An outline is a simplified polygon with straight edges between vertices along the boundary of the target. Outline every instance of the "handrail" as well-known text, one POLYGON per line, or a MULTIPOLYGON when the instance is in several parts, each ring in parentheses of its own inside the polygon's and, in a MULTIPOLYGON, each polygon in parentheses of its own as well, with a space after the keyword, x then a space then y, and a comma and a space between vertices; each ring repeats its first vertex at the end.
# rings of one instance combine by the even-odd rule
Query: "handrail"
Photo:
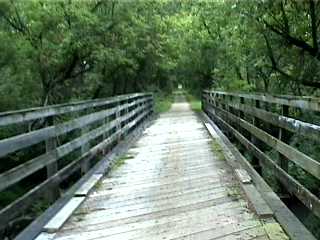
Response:
MULTIPOLYGON (((136 93, 108 98, 85 101, 35 108, 0 113, 0 125, 3 129, 36 119, 47 119, 45 124, 39 129, 17 133, 13 136, 9 136, 0 140, 0 157, 8 160, 10 155, 15 154, 18 150, 24 162, 12 168, 0 173, 0 194, 38 171, 43 169, 47 171, 47 178, 38 183, 36 187, 27 191, 23 195, 0 210, 0 231, 13 219, 19 216, 33 204, 35 200, 44 197, 53 203, 59 196, 59 185, 73 174, 77 172, 83 175, 100 159, 122 139, 141 124, 147 117, 153 113, 153 95, 149 93, 136 93), (34 153, 38 154, 27 160, 24 153, 42 144, 45 146, 45 152, 34 153), (65 118, 59 118, 59 122, 55 120, 60 114, 77 113, 65 118), (60 143, 57 138, 64 137, 64 141, 60 143), (76 152, 75 158, 70 156, 76 152), (87 111, 78 114, 82 110, 87 111)), ((16 128, 21 129, 26 130, 26 128, 16 128)))
POLYGON ((288 163, 290 162, 294 165, 303 169, 311 175, 320 180, 320 162, 290 145, 289 139, 292 134, 299 134, 313 141, 319 141, 320 126, 316 124, 301 120, 296 118, 300 110, 307 111, 311 114, 320 111, 320 99, 312 97, 280 96, 257 94, 234 93, 230 92, 210 91, 205 90, 202 95, 202 104, 203 109, 208 115, 212 119, 222 128, 229 133, 244 147, 245 147, 253 158, 252 163, 257 171, 268 169, 272 170, 280 186, 291 194, 296 196, 300 201, 316 215, 320 218, 320 201, 318 197, 288 172, 288 163), (279 154, 277 162, 265 153, 266 146, 279 154), (269 106, 263 106, 262 102, 269 103, 269 106), (273 108, 270 104, 274 104, 273 108))
POLYGON ((137 93, 133 94, 119 95, 119 96, 102 99, 87 100, 83 101, 79 101, 68 103, 38 107, 13 111, 9 111, 0 113, 0 126, 5 126, 7 125, 21 123, 36 119, 59 115, 83 110, 95 107, 99 107, 117 103, 123 101, 127 101, 136 99, 141 97, 152 96, 152 93, 137 93))
POLYGON ((320 98, 305 96, 280 95, 262 94, 263 93, 258 94, 240 93, 229 92, 217 91, 212 91, 206 90, 202 92, 209 94, 217 96, 228 96, 247 99, 251 100, 255 100, 265 102, 284 105, 295 107, 308 110, 316 111, 320 111, 320 98))

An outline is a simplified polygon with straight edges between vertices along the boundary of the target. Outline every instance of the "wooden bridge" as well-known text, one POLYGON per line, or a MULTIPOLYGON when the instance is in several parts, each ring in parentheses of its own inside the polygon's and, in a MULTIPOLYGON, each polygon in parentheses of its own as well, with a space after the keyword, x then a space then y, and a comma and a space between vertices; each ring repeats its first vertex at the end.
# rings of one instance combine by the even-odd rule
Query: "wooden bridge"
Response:
POLYGON ((320 99, 204 91, 202 99, 203 113, 194 113, 182 95, 178 96, 170 111, 154 118, 152 94, 135 94, 119 96, 114 98, 88 101, 9 112, 0 114, 0 126, 3 133, 0 143, 0 157, 6 160, 23 159, 23 163, 15 162, 0 171, 0 192, 15 191, 16 186, 23 186, 24 190, 18 198, 4 206, 0 212, 0 230, 12 228, 38 201, 48 202, 48 206, 32 223, 25 227, 15 239, 59 240, 124 239, 199 239, 203 240, 226 239, 275 239, 316 239, 280 199, 295 196, 316 216, 320 216, 319 199, 290 173, 290 167, 294 165, 316 179, 320 177, 320 163, 287 143, 292 132, 318 141, 320 128, 317 124, 294 118, 298 111, 309 111, 316 115, 320 108, 320 99), (279 189, 278 196, 262 177, 267 170, 271 172, 279 189), (278 153, 275 161, 266 150, 278 153))

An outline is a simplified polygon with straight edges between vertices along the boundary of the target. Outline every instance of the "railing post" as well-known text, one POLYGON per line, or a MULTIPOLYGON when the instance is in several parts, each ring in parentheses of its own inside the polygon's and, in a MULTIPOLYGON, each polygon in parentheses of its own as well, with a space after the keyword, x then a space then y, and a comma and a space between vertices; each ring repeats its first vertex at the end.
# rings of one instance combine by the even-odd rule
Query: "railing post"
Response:
MULTIPOLYGON (((90 159, 86 158, 82 164, 81 162, 81 174, 84 175, 90 168, 90 159)), ((90 149, 90 143, 88 142, 81 146, 81 156, 88 152, 90 149)), ((84 126, 81 130, 80 132, 81 136, 89 132, 90 129, 89 126, 84 126)))
MULTIPOLYGON (((240 110, 239 112, 239 116, 242 120, 244 117, 244 112, 240 110)), ((245 101, 243 97, 240 97, 240 104, 244 105, 245 101)))
MULTIPOLYGON (((279 159, 279 164, 284 171, 288 172, 288 160, 287 158, 280 154, 279 159)), ((279 128, 279 140, 284 141, 282 142, 288 143, 288 141, 289 135, 287 131, 282 128, 279 128)), ((281 112, 282 116, 283 116, 287 117, 289 114, 289 107, 285 105, 282 105, 281 108, 281 112)))
POLYGON ((223 103, 223 109, 227 111, 228 111, 227 108, 226 99, 226 95, 224 94, 222 95, 223 103))
POLYGON ((117 142, 119 143, 121 140, 121 118, 120 120, 121 116, 121 112, 120 109, 121 105, 121 101, 120 99, 117 103, 116 118, 116 131, 118 132, 117 137, 117 142))
MULTIPOLYGON (((252 158, 252 164, 256 171, 261 174, 262 172, 261 164, 260 163, 259 159, 254 156, 252 158)), ((251 134, 251 142, 260 149, 260 145, 261 145, 258 139, 251 134)), ((253 125, 257 127, 258 128, 260 128, 260 122, 259 118, 255 117, 253 119, 253 125)), ((254 100, 254 104, 257 109, 258 109, 262 106, 260 106, 260 101, 258 100, 254 100)))
MULTIPOLYGON (((286 172, 288 172, 288 159, 280 153, 278 153, 278 165, 286 172)), ((279 126, 278 139, 285 143, 288 143, 289 139, 289 132, 284 129, 280 127, 279 126)), ((287 198, 291 195, 289 195, 287 190, 286 189, 280 181, 277 181, 279 196, 282 198, 287 198)), ((281 115, 287 117, 289 114, 289 106, 285 105, 281 105, 281 115)))
MULTIPOLYGON (((124 110, 124 115, 122 115, 126 118, 127 117, 129 113, 129 109, 128 104, 129 106, 129 98, 127 98, 124 103, 126 106, 124 110)), ((127 125, 130 120, 128 119, 124 121, 124 125, 127 125)), ((124 134, 124 138, 126 136, 127 132, 122 133, 124 134)))
MULTIPOLYGON (((59 186, 53 186, 53 188, 52 189, 48 189, 47 196, 48 200, 52 202, 56 200, 59 196, 59 186)), ((46 151, 47 152, 49 152, 55 150, 57 146, 57 141, 56 137, 51 137, 53 138, 50 138, 45 141, 46 151)), ((58 163, 56 162, 53 163, 49 164, 46 166, 47 178, 49 178, 58 172, 58 163)), ((54 124, 54 117, 48 117, 47 120, 46 125, 49 126, 53 126, 54 124)))
MULTIPOLYGON (((231 106, 229 105, 228 104, 227 111, 230 112, 232 114, 233 114, 233 110, 231 106)), ((231 95, 229 95, 229 102, 227 103, 232 104, 233 100, 233 96, 231 95)))

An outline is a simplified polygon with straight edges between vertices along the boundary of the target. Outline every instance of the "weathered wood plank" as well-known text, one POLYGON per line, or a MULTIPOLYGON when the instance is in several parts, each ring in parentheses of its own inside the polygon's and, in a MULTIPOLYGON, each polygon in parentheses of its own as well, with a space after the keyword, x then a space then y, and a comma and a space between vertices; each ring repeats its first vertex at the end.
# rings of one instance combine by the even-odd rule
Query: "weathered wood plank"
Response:
MULTIPOLYGON (((46 180, 42 183, 28 192, 24 195, 9 205, 4 208, 0 211, 0 229, 6 226, 6 223, 20 214, 30 206, 34 203, 34 201, 44 194, 47 190, 64 180, 79 169, 82 162, 87 159, 93 157, 99 152, 107 146, 115 141, 118 134, 118 132, 115 132, 102 142, 95 146, 88 152, 84 155, 72 162, 62 169, 58 171, 55 175, 46 180)), ((135 121, 136 122, 140 121, 142 118, 149 114, 149 112, 144 112, 136 118, 135 121)), ((128 129, 131 127, 127 124, 123 129, 128 129)))
POLYGON ((220 119, 218 120, 225 125, 229 130, 239 141, 243 146, 258 158, 266 164, 275 175, 275 176, 286 188, 288 192, 295 195, 301 202, 318 216, 320 217, 320 200, 300 183, 288 174, 269 157, 265 154, 259 149, 255 146, 240 133, 234 128, 217 116, 215 117, 220 119))
MULTIPOLYGON (((114 114, 117 109, 115 108, 111 108, 106 110, 105 110, 86 115, 69 121, 64 123, 53 126, 51 126, 30 132, 23 134, 0 140, 0 157, 4 156, 15 151, 28 147, 50 138, 57 137, 61 135, 72 131, 76 129, 80 129, 90 124, 94 123, 114 114)), ((145 103, 146 101, 145 99, 141 99, 127 105, 120 107, 120 111, 124 109, 129 106, 134 106, 142 102, 145 103)))
POLYGON ((320 132, 320 126, 285 116, 284 116, 253 107, 248 105, 236 103, 227 102, 223 102, 233 108, 244 112, 260 119, 264 121, 272 124, 281 128, 283 128, 292 132, 300 134, 304 136, 310 137, 314 139, 319 140, 318 139, 320 132))
MULTIPOLYGON (((236 148, 219 129, 219 136, 223 137, 223 141, 230 154, 226 154, 228 157, 228 161, 233 164, 239 164, 247 170, 255 183, 258 185, 259 191, 267 202, 272 210, 273 210, 276 218, 281 224, 284 229, 291 239, 296 240, 304 239, 315 240, 315 238, 309 231, 297 218, 286 206, 267 184, 251 165, 241 154, 236 148)), ((250 143, 246 138, 241 135, 238 131, 231 126, 216 114, 212 114, 215 112, 213 108, 207 106, 206 111, 210 116, 212 118, 219 123, 222 128, 226 131, 232 130, 231 133, 236 133, 240 137, 237 139, 242 139, 250 143)), ((258 150, 256 152, 261 151, 251 144, 245 145, 243 146, 252 146, 258 150)), ((275 163, 274 166, 279 168, 275 163)), ((212 121, 211 124, 215 124, 212 121)), ((216 125, 215 129, 218 129, 216 125)), ((273 162, 272 160, 269 161, 273 162)))
POLYGON ((56 213, 73 197, 76 190, 94 173, 99 174, 105 174, 108 169, 109 163, 115 159, 120 155, 124 154, 128 149, 141 135, 144 128, 150 125, 151 122, 148 120, 143 122, 139 127, 139 128, 132 132, 127 136, 125 140, 118 145, 105 155, 102 160, 97 163, 89 172, 78 181, 69 189, 64 193, 62 197, 51 206, 34 221, 23 230, 16 238, 16 240, 35 239, 42 231, 43 227, 54 215, 56 213))
POLYGON ((38 107, 34 108, 15 111, 4 112, 0 113, 0 126, 2 126, 20 123, 46 117, 69 113, 79 111, 90 108, 103 106, 111 104, 128 99, 134 99, 140 97, 147 97, 152 98, 152 94, 146 94, 142 93, 140 94, 134 94, 122 95, 108 99, 100 99, 96 100, 84 101, 57 105, 53 105, 45 107, 38 107))
POLYGON ((103 174, 95 174, 90 177, 88 181, 87 181, 76 191, 75 196, 86 196, 99 181, 103 176, 103 174))
POLYGON ((267 234, 270 239, 279 240, 289 240, 288 236, 285 234, 283 230, 279 224, 279 223, 272 221, 264 223, 264 228, 267 234))
POLYGON ((236 93, 217 91, 203 91, 207 94, 212 94, 213 96, 214 97, 219 95, 232 96, 240 98, 241 97, 247 99, 254 100, 258 100, 266 102, 289 106, 316 111, 320 111, 320 98, 302 96, 304 97, 302 97, 285 95, 277 95, 255 94, 248 94, 236 93))
POLYGON ((252 183, 252 179, 251 178, 247 172, 246 170, 242 169, 236 169, 234 170, 236 175, 236 176, 240 182, 244 184, 248 184, 252 183))
POLYGON ((56 235, 55 233, 50 233, 44 232, 42 233, 37 237, 33 240, 52 240, 54 239, 56 235))
POLYGON ((51 233, 57 232, 63 225, 72 214, 80 205, 85 199, 85 197, 74 197, 54 216, 44 227, 44 231, 51 233))
POLYGON ((303 153, 287 144, 267 133, 248 122, 220 108, 216 108, 219 112, 223 114, 226 118, 239 125, 248 131, 256 137, 265 143, 285 156, 299 166, 320 180, 320 163, 303 153))
POLYGON ((250 209, 251 207, 258 217, 263 219, 273 217, 273 212, 257 190, 255 186, 252 184, 244 184, 240 186, 244 191, 247 198, 247 200, 248 198, 250 209))
POLYGON ((208 239, 223 238, 227 236, 240 236, 244 239, 249 239, 248 234, 254 234, 258 237, 266 237, 262 224, 256 220, 254 214, 248 210, 240 192, 235 191, 240 188, 227 163, 217 158, 207 133, 196 134, 196 132, 205 130, 203 125, 199 122, 186 103, 176 103, 168 114, 164 114, 144 133, 143 137, 128 153, 131 157, 127 159, 110 174, 100 182, 98 188, 91 192, 88 198, 57 234, 55 240, 68 240, 75 239, 86 240, 91 239, 120 240, 137 239, 141 240, 164 239, 208 239), (191 128, 196 131, 187 131, 191 128), (199 151, 193 151, 195 147, 199 151), (158 139, 157 134, 161 134, 158 139))
MULTIPOLYGON (((105 124, 71 141, 66 143, 51 151, 37 157, 27 162, 5 172, 0 175, 0 191, 26 177, 49 164, 54 162, 70 153, 80 147, 84 144, 100 136, 104 133, 107 132, 116 126, 117 120, 113 120, 113 121, 105 124)), ((134 116, 145 109, 145 107, 141 107, 143 108, 138 108, 131 112, 127 115, 122 117, 121 121, 124 121, 124 119, 128 119, 134 116)), ((122 132, 127 129, 131 129, 137 123, 137 119, 132 121, 127 124, 125 129, 121 129, 122 132)))

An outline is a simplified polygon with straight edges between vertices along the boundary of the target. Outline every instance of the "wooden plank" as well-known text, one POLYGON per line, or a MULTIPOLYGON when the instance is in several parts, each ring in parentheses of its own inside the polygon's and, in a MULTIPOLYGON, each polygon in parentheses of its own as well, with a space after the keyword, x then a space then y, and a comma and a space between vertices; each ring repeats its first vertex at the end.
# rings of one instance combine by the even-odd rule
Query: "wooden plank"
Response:
POLYGON ((186 184, 183 186, 178 187, 173 189, 169 188, 163 191, 163 186, 161 186, 161 191, 157 191, 154 189, 152 194, 149 195, 147 192, 151 193, 152 189, 143 189, 135 192, 116 194, 109 194, 105 192, 99 190, 97 194, 90 195, 90 197, 85 203, 83 208, 96 209, 100 208, 107 209, 118 208, 123 207, 127 207, 131 206, 133 208, 140 205, 144 204, 148 204, 163 200, 167 198, 174 199, 182 195, 195 196, 193 195, 198 194, 201 192, 207 192, 217 190, 213 193, 217 193, 226 191, 230 188, 234 187, 234 183, 226 183, 224 187, 221 186, 221 184, 214 181, 208 181, 208 186, 204 186, 203 182, 199 182, 198 186, 194 184, 190 187, 186 184))
POLYGON ((124 154, 131 145, 141 136, 143 129, 150 125, 151 121, 148 120, 143 122, 143 124, 139 126, 139 128, 129 134, 125 140, 118 145, 105 155, 103 159, 99 162, 84 176, 78 181, 69 189, 63 195, 60 199, 59 199, 35 220, 24 229, 16 238, 16 240, 35 239, 42 231, 43 227, 52 217, 56 213, 62 208, 67 201, 73 197, 75 192, 82 184, 84 182, 94 173, 103 173, 107 172, 108 162, 115 158, 115 156, 124 154))
POLYGON ((56 137, 60 135, 65 134, 79 128, 81 128, 87 125, 103 119, 104 118, 111 115, 115 112, 115 109, 109 109, 80 117, 61 124, 55 126, 51 126, 30 132, 5 139, 0 140, 0 157, 4 156, 15 151, 31 146, 45 140, 49 138, 56 137))
POLYGON ((122 95, 114 97, 107 99, 100 99, 87 101, 83 101, 71 103, 57 105, 53 105, 45 107, 39 107, 15 111, 11 111, 5 112, 0 113, 0 126, 2 126, 20 123, 50 116, 53 116, 68 113, 84 110, 85 109, 107 105, 127 99, 133 99, 141 97, 147 97, 151 98, 152 94, 146 94, 142 93, 140 94, 132 94, 122 95))
MULTIPOLYGON (((57 137, 63 134, 65 134, 74 130, 82 128, 88 125, 101 120, 107 117, 112 115, 116 112, 116 108, 111 108, 106 110, 105 110, 86 115, 69 121, 61 124, 44 128, 30 132, 22 134, 8 138, 0 140, 0 157, 5 156, 5 155, 13 152, 33 145, 50 138, 57 137)), ((146 101, 145 99, 141 99, 130 103, 128 106, 123 104, 120 108, 121 111, 129 106, 134 106, 142 102, 146 101)))
POLYGON ((248 94, 236 93, 217 91, 205 91, 208 95, 208 93, 213 94, 213 97, 221 95, 224 95, 238 97, 242 97, 246 99, 256 100, 283 105, 291 106, 293 107, 310 110, 315 111, 320 111, 320 98, 302 96, 304 97, 302 97, 285 95, 280 95, 252 94, 248 94))
POLYGON ((145 133, 142 140, 137 142, 132 150, 133 158, 127 159, 125 163, 117 168, 102 181, 97 189, 90 194, 85 202, 57 235, 57 239, 78 239, 85 240, 90 239, 119 240, 137 239, 141 240, 164 239, 208 239, 222 238, 229 235, 235 237, 240 236, 250 240, 248 234, 254 234, 253 229, 259 228, 257 236, 265 236, 261 223, 255 219, 254 214, 249 212, 240 194, 235 191, 231 193, 238 186, 227 163, 223 161, 219 161, 212 150, 207 134, 203 133, 204 128, 191 111, 188 104, 181 102, 173 105, 171 111, 162 115, 145 133), (196 127, 196 131, 188 131, 188 129, 196 127), (202 131, 200 136, 197 132, 202 131), (159 138, 155 137, 160 134, 159 138))
MULTIPOLYGON (((5 227, 8 222, 13 219, 27 209, 30 205, 34 204, 34 201, 40 197, 52 186, 56 185, 68 177, 80 168, 81 162, 88 158, 92 158, 96 154, 111 143, 115 141, 118 133, 116 132, 107 139, 95 146, 85 155, 80 157, 76 160, 72 162, 58 172, 53 176, 46 180, 42 183, 28 192, 18 199, 9 205, 4 208, 0 211, 0 228, 5 227)), ((138 120, 148 113, 148 111, 137 117, 138 120)), ((125 128, 129 127, 127 124, 125 128)))
MULTIPOLYGON (((47 193, 46 194, 46 199, 50 201, 50 202, 54 202, 57 198, 58 200, 60 193, 58 184, 54 186, 51 187, 53 188, 48 189, 47 193)), ((58 163, 56 162, 55 162, 48 164, 46 167, 47 178, 49 178, 55 174, 58 170, 58 163)), ((54 150, 57 146, 57 142, 56 138, 52 137, 54 138, 50 138, 45 141, 46 153, 47 153, 54 150)), ((54 124, 54 120, 53 117, 49 117, 47 120, 47 124, 51 124, 50 125, 54 124)))
POLYGON ((115 122, 107 124, 93 130, 88 133, 60 146, 57 148, 47 153, 41 155, 27 162, 5 172, 0 175, 0 191, 11 185, 19 181, 33 173, 49 164, 53 163, 59 159, 63 157, 80 147, 85 143, 96 138, 114 127, 115 122))
POLYGON ((283 230, 279 224, 279 223, 272 221, 271 222, 267 222, 263 224, 265 230, 269 238, 273 240, 289 240, 289 237, 285 234, 283 230))
POLYGON ((249 202, 249 207, 255 212, 258 217, 263 219, 273 217, 273 212, 257 190, 255 186, 252 184, 244 184, 240 187, 244 190, 245 194, 246 195, 249 202))
POLYGON ((260 119, 264 121, 272 124, 279 127, 283 128, 292 132, 300 134, 304 136, 310 137, 317 140, 320 133, 320 126, 313 124, 309 123, 286 116, 284 116, 270 112, 268 112, 262 109, 258 109, 258 108, 243 104, 236 103, 224 102, 225 104, 238 110, 244 111, 244 112, 260 119))
POLYGON ((246 170, 242 169, 236 169, 234 170, 236 175, 236 176, 240 182, 244 184, 248 184, 252 183, 252 179, 251 178, 247 172, 246 170))
POLYGON ((218 135, 217 134, 210 124, 206 123, 205 122, 205 126, 209 132, 211 136, 212 137, 216 139, 217 137, 218 139, 218 135))
POLYGON ((80 205, 85 199, 85 197, 74 197, 54 216, 44 227, 44 231, 48 232, 49 233, 53 233, 58 231, 68 219, 71 215, 80 205))
POLYGON ((239 141, 243 146, 258 158, 265 164, 269 167, 271 171, 273 171, 274 175, 286 188, 289 193, 293 194, 308 208, 316 215, 320 217, 320 200, 300 183, 292 177, 287 173, 270 158, 243 136, 235 129, 220 118, 216 115, 220 122, 224 124, 229 130, 239 141))
POLYGON ((53 240, 55 238, 56 234, 57 233, 50 233, 44 232, 40 234, 33 240, 53 240))
MULTIPOLYGON (((245 230, 254 227, 259 226, 259 221, 252 219, 252 215, 242 212, 241 209, 232 209, 228 210, 224 213, 218 209, 214 212, 210 209, 206 209, 209 211, 205 212, 201 211, 201 215, 194 212, 192 215, 186 212, 187 218, 185 217, 172 221, 170 216, 163 219, 159 219, 158 222, 153 222, 149 225, 150 219, 146 224, 140 225, 140 228, 136 228, 132 230, 127 230, 124 224, 122 232, 116 233, 113 232, 114 228, 109 230, 113 231, 111 232, 104 230, 89 232, 72 234, 70 237, 77 240, 81 236, 85 239, 124 240, 131 239, 144 239, 148 240, 165 239, 193 239, 190 235, 199 235, 204 237, 202 233, 211 229, 207 237, 221 237, 225 235, 231 234, 240 230, 245 230)), ((200 237, 194 239, 204 239, 200 237)), ((131 226, 135 223, 131 224, 131 226)))
MULTIPOLYGON (((208 121, 212 124, 219 135, 223 140, 226 149, 228 149, 228 154, 226 154, 228 162, 233 166, 239 164, 246 169, 252 178, 254 182, 258 185, 258 189, 262 196, 274 212, 274 214, 277 220, 281 225, 292 240, 316 240, 314 236, 310 232, 297 218, 287 207, 273 191, 267 183, 263 179, 255 170, 247 160, 241 154, 236 148, 228 139, 209 118, 205 116, 208 121)), ((206 111, 210 117, 219 123, 222 128, 226 131, 233 129, 232 133, 233 132, 237 133, 245 139, 243 136, 221 118, 215 114, 212 114, 215 110, 207 105, 206 111)))
POLYGON ((220 112, 227 118, 233 122, 239 125, 248 131, 256 137, 285 156, 299 166, 320 180, 320 163, 303 153, 287 144, 267 133, 248 122, 220 108, 215 108, 220 112))
MULTIPOLYGON (((103 125, 71 141, 66 143, 51 151, 47 153, 41 155, 27 162, 5 172, 0 175, 0 191, 11 185, 19 181, 33 173, 49 164, 54 162, 70 153, 84 144, 100 136, 104 133, 115 127, 117 121, 113 119, 113 121, 103 125)), ((126 116, 123 116, 121 121, 129 118, 144 110, 144 108, 138 108, 126 116)), ((126 125, 126 129, 130 129, 136 124, 138 120, 137 119, 126 125)))
POLYGON ((99 181, 103 176, 103 174, 94 174, 76 191, 75 196, 86 196, 99 181))

